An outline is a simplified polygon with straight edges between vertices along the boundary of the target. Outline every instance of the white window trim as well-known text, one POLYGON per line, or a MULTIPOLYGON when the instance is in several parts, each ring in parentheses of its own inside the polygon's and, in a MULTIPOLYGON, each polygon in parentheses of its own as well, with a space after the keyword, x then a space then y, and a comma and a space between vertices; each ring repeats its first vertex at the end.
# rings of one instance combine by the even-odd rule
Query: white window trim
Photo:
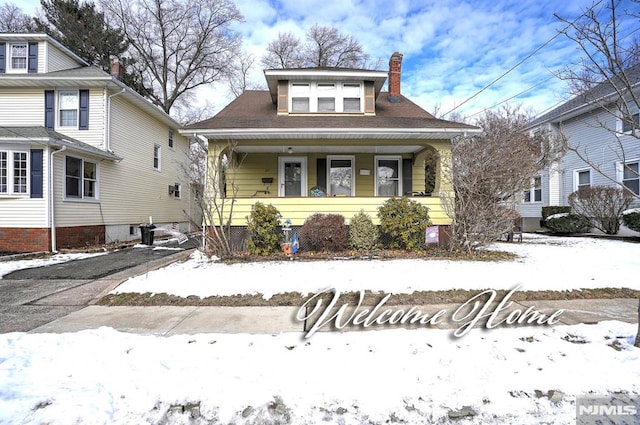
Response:
POLYGON ((578 190, 579 182, 579 173, 587 171, 589 172, 589 187, 593 186, 593 172, 591 168, 583 168, 579 169, 574 169, 573 172, 573 190, 574 192, 578 190))
POLYGON ((6 63, 5 66, 5 73, 27 73, 29 65, 29 46, 27 42, 16 42, 12 43, 6 43, 7 48, 7 52, 5 52, 6 63), (13 68, 12 63, 12 46, 17 45, 26 45, 26 60, 24 68, 13 68))
POLYGON ((67 202, 92 203, 97 203, 101 200, 99 196, 100 190, 100 163, 97 161, 87 160, 79 156, 69 155, 64 155, 63 172, 63 200, 67 202), (66 168, 66 158, 69 157, 81 160, 81 176, 80 180, 81 184, 80 191, 80 197, 68 197, 67 194, 66 180, 67 175, 66 168), (84 197, 84 165, 86 161, 95 165, 96 172, 95 187, 95 197, 84 197))
POLYGON ((278 156, 278 197, 285 197, 284 188, 284 164, 290 162, 301 162, 301 197, 307 197, 308 177, 307 157, 303 156, 278 156))
POLYGON ((168 147, 173 150, 175 149, 175 132, 173 129, 169 129, 168 136, 168 147))
MULTIPOLYGON (((539 175, 531 179, 531 185, 529 189, 528 188, 529 196, 530 201, 526 201, 526 200, 523 195, 523 203, 528 205, 533 204, 541 204, 543 201, 543 182, 542 177, 543 176, 539 175), (540 180, 540 201, 536 201, 535 198, 535 181, 538 177, 540 180)), ((525 190, 526 194, 527 190, 525 190)))
POLYGON ((65 129, 78 129, 80 124, 80 119, 79 115, 80 105, 79 98, 80 100, 80 94, 78 89, 63 89, 56 92, 55 100, 56 108, 56 128, 65 129), (60 97, 61 93, 75 93, 76 97, 76 103, 75 107, 76 113, 76 126, 63 126, 61 123, 61 118, 60 97))
POLYGON ((351 192, 350 196, 355 196, 356 181, 355 164, 355 156, 351 155, 331 155, 326 157, 326 174, 327 178, 326 185, 326 190, 327 196, 334 196, 330 191, 330 178, 331 160, 351 160, 351 192))
POLYGON ((337 82, 335 81, 289 81, 288 112, 291 114, 304 114, 308 113, 317 114, 362 114, 364 110, 364 88, 362 82, 354 81, 337 82), (335 88, 333 92, 335 95, 335 111, 318 112, 318 84, 333 84, 335 88), (359 91, 360 107, 358 112, 352 111, 348 112, 344 112, 344 100, 343 89, 345 84, 356 84, 360 87, 359 91), (309 112, 293 112, 293 97, 308 97, 306 96, 294 96, 293 89, 294 84, 308 84, 309 88, 308 96, 309 102, 309 112))
POLYGON ((0 147, 0 152, 7 152, 7 192, 0 192, 0 197, 6 198, 7 197, 16 197, 25 198, 30 196, 30 188, 31 166, 30 151, 28 150, 19 149, 8 147, 0 147), (26 192, 14 192, 13 189, 14 182, 13 181, 14 177, 13 154, 15 153, 26 153, 26 159, 27 168, 26 179, 27 177, 26 186, 26 192))
POLYGON ((154 144, 153 156, 152 161, 153 169, 160 172, 161 171, 162 157, 162 150, 160 145, 156 144, 154 144), (157 147, 158 157, 158 166, 156 167, 154 163, 156 158, 156 149, 157 147))
POLYGON ((398 194, 395 196, 402 196, 403 192, 403 181, 402 156, 396 155, 383 155, 379 156, 374 156, 374 196, 382 196, 378 194, 378 160, 398 160, 398 194))
MULTIPOLYGON (((620 186, 620 187, 624 187, 623 179, 624 175, 624 165, 622 164, 627 164, 638 163, 639 167, 639 172, 640 170, 640 158, 633 158, 635 159, 630 159, 623 162, 621 161, 617 161, 615 165, 616 171, 616 180, 620 186)), ((638 178, 640 179, 640 175, 638 178)))

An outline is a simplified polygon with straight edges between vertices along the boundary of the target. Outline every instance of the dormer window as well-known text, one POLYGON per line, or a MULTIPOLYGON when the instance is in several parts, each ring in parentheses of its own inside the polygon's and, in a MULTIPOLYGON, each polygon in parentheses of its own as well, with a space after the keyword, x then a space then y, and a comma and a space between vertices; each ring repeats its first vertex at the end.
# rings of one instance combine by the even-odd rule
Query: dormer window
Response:
POLYGON ((363 111, 362 102, 362 83, 356 83, 313 82, 292 82, 290 85, 290 91, 291 95, 289 109, 289 113, 359 113, 363 111))

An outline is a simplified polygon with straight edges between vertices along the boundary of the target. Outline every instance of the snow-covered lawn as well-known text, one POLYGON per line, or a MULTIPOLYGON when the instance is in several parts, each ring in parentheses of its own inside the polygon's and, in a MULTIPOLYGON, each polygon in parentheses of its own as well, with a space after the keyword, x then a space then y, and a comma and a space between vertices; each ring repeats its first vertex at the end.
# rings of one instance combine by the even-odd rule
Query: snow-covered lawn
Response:
POLYGON ((519 285, 521 290, 573 290, 610 287, 640 289, 640 281, 637 277, 640 270, 640 244, 595 238, 552 237, 525 233, 523 243, 498 243, 492 248, 516 253, 520 257, 514 261, 494 262, 434 260, 397 260, 286 261, 275 263, 253 263, 227 264, 212 262, 193 256, 191 260, 130 279, 115 289, 114 293, 136 292, 165 293, 184 297, 192 295, 203 297, 217 295, 262 294, 266 299, 277 293, 296 291, 305 294, 314 293, 330 286, 343 291, 367 289, 389 293, 410 293, 420 290, 475 289, 511 289, 519 285))
MULTIPOLYGON (((603 322, 596 325, 477 329, 458 339, 448 330, 420 328, 337 333, 321 332, 308 339, 295 332, 276 335, 208 334, 160 337, 120 333, 108 328, 59 335, 14 333, 0 335, 0 424, 192 424, 384 424, 388 423, 523 424, 576 424, 576 397, 583 395, 608 395, 620 392, 640 398, 640 349, 632 347, 637 325, 618 322, 603 322), (451 417, 466 414, 472 415, 459 420, 451 417)), ((503 289, 521 285, 524 290, 605 287, 639 287, 640 245, 602 239, 552 238, 527 235, 523 244, 498 244, 499 249, 514 251, 521 257, 513 262, 465 262, 408 260, 380 261, 287 262, 226 265, 195 258, 125 282, 117 291, 167 293, 202 296, 257 292, 267 297, 275 293, 294 290, 309 294, 329 286, 346 289, 370 289, 388 292, 409 292, 420 289, 503 289)))

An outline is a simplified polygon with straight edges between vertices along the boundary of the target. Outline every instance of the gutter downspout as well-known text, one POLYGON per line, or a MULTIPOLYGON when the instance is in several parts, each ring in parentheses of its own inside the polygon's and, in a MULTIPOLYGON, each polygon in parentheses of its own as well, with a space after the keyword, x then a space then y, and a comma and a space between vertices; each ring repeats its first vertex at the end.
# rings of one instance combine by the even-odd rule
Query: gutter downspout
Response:
POLYGON ((57 253, 56 237, 55 222, 55 202, 54 179, 54 154, 59 153, 66 151, 67 147, 62 145, 62 148, 58 150, 52 150, 50 155, 49 164, 49 205, 51 232, 51 250, 53 253, 57 253))
MULTIPOLYGON (((125 93, 126 89, 122 87, 122 90, 111 95, 107 96, 106 113, 105 139, 105 150, 112 153, 111 146, 111 98, 121 94, 125 93)), ((105 90, 106 92, 106 87, 105 90)))

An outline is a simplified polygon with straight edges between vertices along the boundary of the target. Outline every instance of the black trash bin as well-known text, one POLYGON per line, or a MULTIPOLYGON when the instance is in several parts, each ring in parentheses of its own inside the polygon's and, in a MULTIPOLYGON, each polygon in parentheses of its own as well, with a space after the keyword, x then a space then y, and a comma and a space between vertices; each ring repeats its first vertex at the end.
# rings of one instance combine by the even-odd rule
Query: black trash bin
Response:
POLYGON ((153 229, 157 228, 156 227, 156 226, 152 224, 148 225, 143 225, 139 226, 141 234, 141 243, 145 245, 153 245, 154 239, 154 234, 153 229))

